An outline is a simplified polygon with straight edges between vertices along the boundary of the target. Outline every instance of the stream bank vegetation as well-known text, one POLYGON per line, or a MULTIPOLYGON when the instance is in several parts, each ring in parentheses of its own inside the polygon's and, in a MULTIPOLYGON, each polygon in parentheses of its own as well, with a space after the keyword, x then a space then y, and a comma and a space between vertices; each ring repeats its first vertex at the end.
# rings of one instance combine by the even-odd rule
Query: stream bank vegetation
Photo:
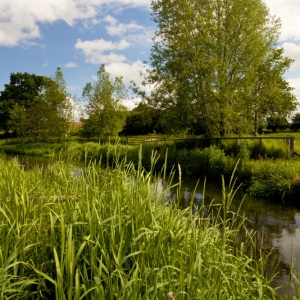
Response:
MULTIPOLYGON (((296 204, 299 198, 300 186, 300 161, 298 157, 291 157, 288 144, 281 140, 242 140, 237 143, 235 140, 216 141, 215 144, 209 145, 206 140, 192 140, 190 141, 178 141, 159 143, 148 143, 142 145, 142 164, 145 169, 150 170, 152 165, 151 156, 154 152, 158 155, 155 167, 156 170, 160 170, 166 162, 168 171, 179 166, 183 174, 197 177, 201 179, 208 178, 212 180, 220 180, 221 176, 229 179, 238 161, 239 163, 236 171, 236 175, 243 188, 254 196, 269 197, 273 199, 296 204)), ((2 145, 0 149, 9 154, 40 155, 53 156, 57 155, 69 161, 83 161, 92 160, 101 161, 102 166, 112 165, 125 159, 138 165, 140 145, 132 146, 119 143, 102 143, 88 142, 83 144, 76 142, 67 142, 65 143, 30 143, 2 145)))
MULTIPOLYGON (((1 171, 0 176, 0 261, 1 299, 107 299, 166 299, 172 295, 178 295, 176 299, 186 298, 185 292, 192 299, 282 299, 271 284, 276 272, 276 266, 271 267, 270 255, 259 248, 255 241, 255 233, 247 231, 244 226, 246 220, 240 212, 233 213, 229 207, 236 191, 235 182, 231 177, 227 188, 223 178, 222 204, 213 203, 207 206, 204 197, 200 207, 191 206, 183 210, 178 208, 176 201, 171 203, 166 201, 168 190, 162 192, 157 189, 157 181, 153 173, 154 165, 157 160, 155 155, 151 156, 152 164, 148 173, 142 166, 142 158, 140 151, 139 162, 136 167, 127 160, 115 160, 114 168, 104 167, 99 163, 89 162, 80 176, 72 170, 72 166, 64 162, 58 162, 47 168, 35 168, 25 171, 15 159, 8 160, 4 157, 0 158, 1 171)), ((168 179, 168 186, 172 187, 173 171, 168 179)), ((161 176, 166 176, 167 171, 164 165, 161 176)), ((177 187, 180 194, 180 181, 177 187)))

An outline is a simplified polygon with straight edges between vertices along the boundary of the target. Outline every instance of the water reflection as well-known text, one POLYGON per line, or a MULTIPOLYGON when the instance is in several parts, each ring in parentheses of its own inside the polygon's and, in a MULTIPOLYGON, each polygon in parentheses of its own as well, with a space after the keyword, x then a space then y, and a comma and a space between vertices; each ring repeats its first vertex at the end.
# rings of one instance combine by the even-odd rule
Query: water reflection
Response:
MULTIPOLYGON (((290 272, 290 264, 292 260, 293 246, 294 248, 294 257, 297 265, 300 260, 300 210, 295 207, 289 207, 278 201, 272 204, 272 200, 254 198, 247 195, 241 191, 237 193, 233 200, 231 210, 236 212, 241 205, 241 213, 244 213, 248 220, 246 224, 247 229, 256 232, 257 243, 259 247, 261 244, 264 251, 269 252, 272 250, 272 254, 270 258, 270 269, 272 268, 271 263, 279 266, 278 270, 278 274, 273 284, 277 287, 282 286, 279 290, 281 295, 287 295, 290 272)), ((196 205, 202 204, 204 185, 200 183, 195 192, 193 188, 197 182, 194 178, 183 178, 182 187, 184 191, 182 194, 181 203, 188 206, 192 200, 196 205)), ((222 192, 221 187, 221 183, 208 183, 205 187, 205 196, 204 198, 206 206, 213 201, 215 203, 221 203, 222 192)), ((294 291, 290 291, 290 296, 294 295, 294 291)))

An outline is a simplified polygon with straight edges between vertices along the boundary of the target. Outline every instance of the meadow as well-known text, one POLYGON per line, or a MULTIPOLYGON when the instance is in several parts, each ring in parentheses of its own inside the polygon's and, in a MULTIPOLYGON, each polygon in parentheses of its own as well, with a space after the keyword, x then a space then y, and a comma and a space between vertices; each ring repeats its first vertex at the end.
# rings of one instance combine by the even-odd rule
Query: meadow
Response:
MULTIPOLYGON (((152 172, 157 157, 153 154, 152 159, 153 164, 149 172, 143 169, 141 154, 137 167, 127 161, 115 162, 114 168, 103 168, 100 163, 90 162, 82 173, 78 174, 69 163, 59 162, 45 169, 37 168, 25 171, 16 159, 6 160, 5 156, 0 158, 0 275, 0 299, 171 299, 282 299, 270 284, 276 272, 276 266, 271 267, 270 253, 264 253, 255 243, 255 233, 247 231, 244 226, 245 218, 238 212, 232 213, 230 208, 236 189, 233 177, 226 184, 223 179, 222 205, 213 204, 206 206, 204 198, 200 207, 189 207, 185 209, 178 209, 176 202, 166 202, 166 195, 168 191, 158 192, 156 179, 152 172)), ((162 173, 172 188, 172 172, 168 178, 166 168, 162 168, 162 173)), ((181 185, 180 181, 177 187, 180 194, 181 185)))

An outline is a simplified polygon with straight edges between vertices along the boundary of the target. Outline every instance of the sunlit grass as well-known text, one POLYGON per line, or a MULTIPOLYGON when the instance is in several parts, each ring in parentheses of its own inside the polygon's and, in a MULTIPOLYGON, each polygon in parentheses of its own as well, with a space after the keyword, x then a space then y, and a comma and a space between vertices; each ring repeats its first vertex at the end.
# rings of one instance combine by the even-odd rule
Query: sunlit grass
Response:
MULTIPOLYGON (((188 296, 192 299, 276 299, 276 291, 269 286, 273 275, 268 278, 264 276, 268 263, 268 258, 265 254, 255 257, 254 253, 259 253, 259 249, 255 249, 254 235, 244 229, 244 218, 237 213, 232 213, 230 208, 235 189, 232 180, 227 189, 223 181, 223 206, 206 207, 207 214, 203 215, 203 210, 190 207, 183 210, 178 209, 176 203, 165 203, 166 193, 156 193, 157 183, 151 172, 146 172, 140 163, 136 168, 129 162, 116 163, 113 169, 107 168, 103 169, 99 164, 91 163, 80 173, 72 171, 71 165, 59 162, 46 169, 37 168, 25 172, 15 159, 8 161, 1 157, 0 162, 0 269, 1 299, 73 299, 168 299, 168 295, 177 295, 175 299, 183 299, 188 296)), ((152 156, 151 161, 155 163, 156 157, 152 156)))

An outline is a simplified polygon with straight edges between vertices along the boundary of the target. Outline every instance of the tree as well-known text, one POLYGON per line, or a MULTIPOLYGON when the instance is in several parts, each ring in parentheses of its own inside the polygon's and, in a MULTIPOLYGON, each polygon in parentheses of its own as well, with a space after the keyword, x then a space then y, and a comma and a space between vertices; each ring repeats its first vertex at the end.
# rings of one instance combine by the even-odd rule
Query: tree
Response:
POLYGON ((283 77, 284 73, 289 69, 293 60, 283 56, 283 49, 277 48, 271 50, 262 64, 258 66, 253 80, 253 84, 250 88, 250 92, 245 101, 245 107, 248 107, 249 111, 249 119, 254 120, 254 131, 257 132, 261 124, 266 120, 271 127, 275 128, 274 125, 284 122, 289 115, 296 109, 297 105, 296 97, 292 93, 293 88, 290 87, 288 83, 283 77))
POLYGON ((300 113, 297 113, 292 117, 291 128, 294 131, 296 131, 300 129, 300 113))
MULTIPOLYGON (((68 132, 69 124, 71 117, 71 106, 70 101, 65 89, 57 82, 55 77, 53 78, 46 78, 44 84, 44 89, 37 98, 40 112, 42 115, 45 122, 43 127, 44 135, 52 137, 56 137, 60 139, 66 136, 68 132)), ((59 67, 56 72, 60 72, 59 67)))
POLYGON ((61 68, 58 67, 52 80, 48 80, 43 96, 44 97, 44 101, 48 103, 49 110, 48 119, 48 131, 51 136, 56 136, 59 138, 61 138, 67 134, 69 130, 69 123, 72 119, 72 105, 70 100, 71 96, 67 93, 67 89, 66 84, 61 68))
POLYGON ((95 136, 115 136, 122 130, 125 123, 126 115, 126 107, 122 105, 122 101, 127 97, 127 92, 122 80, 122 77, 115 77, 115 79, 111 78, 109 73, 107 73, 103 64, 102 64, 97 74, 97 80, 92 83, 87 83, 83 91, 83 98, 88 101, 86 111, 89 118, 83 121, 83 134, 88 137, 95 136))
MULTIPOLYGON (((229 131, 249 130, 255 122, 250 123, 249 117, 253 111, 253 97, 254 83, 259 81, 259 68, 269 63, 269 69, 272 70, 272 54, 277 47, 276 43, 280 26, 280 22, 271 16, 268 9, 262 0, 187 0, 152 0, 153 19, 158 25, 151 53, 150 62, 152 69, 148 70, 144 83, 154 85, 155 89, 147 99, 149 103, 164 110, 171 109, 172 115, 171 121, 175 128, 184 130, 190 128, 196 122, 205 122, 206 131, 209 136, 216 134, 225 135, 229 131)), ((263 83, 260 87, 272 89, 272 82, 265 77, 263 83)), ((287 64, 280 70, 286 70, 287 64)), ((287 90, 284 82, 282 82, 283 87, 287 90)), ((278 72, 277 79, 282 75, 278 72)))
POLYGON ((276 132, 279 128, 279 130, 283 130, 289 127, 289 124, 286 118, 278 115, 277 116, 273 115, 267 119, 267 129, 272 130, 274 132, 276 132))
POLYGON ((23 73, 11 74, 11 80, 10 84, 5 85, 5 90, 1 93, 0 100, 0 111, 4 117, 2 120, 2 128, 7 131, 9 129, 24 137, 41 137, 39 136, 51 137, 55 136, 60 138, 68 132, 68 123, 70 115, 70 102, 67 94, 65 82, 60 68, 58 68, 55 74, 54 78, 50 78, 33 74, 23 73))
POLYGON ((163 129, 161 125, 161 112, 157 109, 151 107, 142 101, 131 112, 127 117, 125 126, 122 132, 123 134, 132 135, 140 135, 152 133, 162 133, 163 129))
POLYGON ((45 77, 32 74, 26 73, 10 73, 10 83, 4 85, 4 90, 0 94, 0 129, 3 129, 4 131, 8 131, 8 122, 10 118, 10 114, 12 109, 17 105, 18 106, 17 111, 20 107, 24 107, 26 109, 31 106, 36 96, 38 96, 43 88, 45 77))

